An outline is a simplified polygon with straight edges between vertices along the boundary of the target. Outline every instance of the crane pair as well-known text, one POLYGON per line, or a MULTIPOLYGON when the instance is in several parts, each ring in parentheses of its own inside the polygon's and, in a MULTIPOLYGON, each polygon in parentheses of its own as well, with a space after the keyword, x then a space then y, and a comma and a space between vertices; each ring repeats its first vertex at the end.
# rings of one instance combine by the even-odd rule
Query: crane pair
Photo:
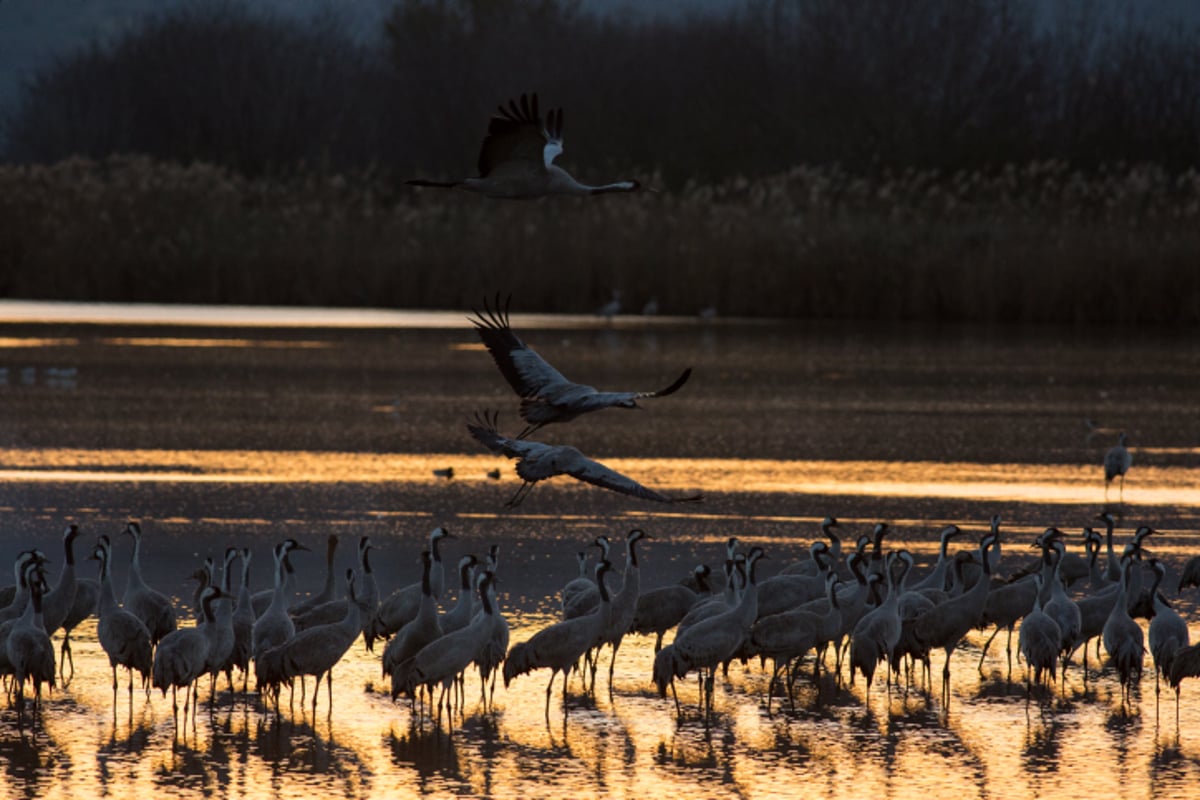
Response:
POLYGON ((520 415, 528 425, 516 438, 504 436, 497 429, 498 414, 479 412, 467 427, 472 436, 494 452, 517 460, 517 473, 524 483, 506 504, 510 508, 520 504, 536 482, 562 474, 623 494, 664 503, 698 502, 702 499, 699 494, 681 497, 673 497, 654 490, 586 456, 573 446, 540 443, 525 438, 546 424, 570 421, 584 414, 608 408, 638 409, 638 400, 672 395, 686 383, 692 373, 689 367, 670 385, 657 391, 601 391, 591 386, 570 381, 525 343, 510 327, 507 301, 502 308, 497 297, 495 310, 485 302, 484 311, 471 320, 500 371, 520 398, 520 415))

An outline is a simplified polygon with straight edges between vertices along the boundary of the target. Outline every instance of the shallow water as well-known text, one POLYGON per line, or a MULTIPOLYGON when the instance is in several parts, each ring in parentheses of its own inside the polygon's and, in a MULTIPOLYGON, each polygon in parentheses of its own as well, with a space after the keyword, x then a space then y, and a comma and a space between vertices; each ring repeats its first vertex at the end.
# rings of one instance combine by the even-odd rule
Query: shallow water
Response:
MULTIPOLYGON (((837 516, 849 541, 882 519, 893 526, 888 545, 909 548, 928 566, 942 524, 958 522, 974 540, 995 512, 1004 517, 1004 573, 1026 562, 1032 538, 1053 523, 1068 532, 1071 549, 1106 499, 1099 461, 1119 429, 1128 431, 1135 458, 1117 513, 1119 545, 1142 523, 1159 529, 1149 548, 1170 567, 1166 594, 1174 600, 1178 569, 1199 550, 1200 349, 1164 334, 1097 339, 1070 331, 859 329, 691 321, 513 318, 527 340, 571 377, 604 386, 654 389, 691 365, 695 376, 676 396, 646 402, 643 412, 611 411, 538 432, 545 441, 566 442, 665 493, 705 492, 701 506, 658 506, 560 478, 538 486, 517 510, 502 507, 518 486, 509 463, 482 452, 461 426, 478 408, 500 409, 502 430, 517 425, 514 400, 461 314, 324 319, 320 312, 199 314, 170 326, 171 309, 54 308, 59 322, 31 323, 28 308, 0 305, 0 565, 36 545, 61 566, 61 530, 79 522, 86 543, 136 517, 144 524, 144 573, 184 609, 192 600, 186 574, 227 546, 251 546, 255 588, 267 586, 270 545, 292 535, 319 553, 297 559, 304 589, 318 589, 323 538, 340 533, 339 570, 350 565, 357 536, 372 536, 376 574, 383 594, 418 579, 417 555, 431 527, 448 526, 447 560, 501 544, 501 604, 518 643, 554 618, 559 587, 575 575, 574 553, 593 537, 644 527, 642 586, 673 582, 701 560, 717 566, 728 535, 767 548, 766 575, 801 555, 826 513, 837 516)), ((794 697, 764 701, 769 675, 754 662, 718 680, 712 719, 698 713, 695 680, 680 682, 683 717, 650 684, 653 639, 633 637, 620 648, 611 698, 603 666, 594 698, 573 679, 564 717, 558 681, 545 719, 545 670, 497 688, 494 712, 480 707, 478 677, 467 677, 465 712, 438 725, 391 701, 375 655, 357 644, 334 672, 332 710, 323 687, 315 714, 297 699, 278 716, 251 695, 221 689, 210 711, 207 687, 194 724, 174 725, 169 697, 113 691, 92 620, 73 634, 75 677, 19 727, 15 708, 0 708, 4 795, 13 797, 128 796, 166 789, 174 796, 263 797, 452 795, 513 796, 945 796, 1186 796, 1200 777, 1200 683, 1184 682, 1177 725, 1173 692, 1156 699, 1150 656, 1133 702, 1123 706, 1114 673, 1069 669, 1065 686, 1027 702, 1022 664, 1009 669, 1001 645, 976 669, 983 636, 975 633, 954 654, 950 699, 924 687, 847 686, 804 670, 794 697)), ((1200 639, 1195 589, 1175 602, 1200 639)), ((123 586, 129 540, 117 536, 115 578, 123 586)))

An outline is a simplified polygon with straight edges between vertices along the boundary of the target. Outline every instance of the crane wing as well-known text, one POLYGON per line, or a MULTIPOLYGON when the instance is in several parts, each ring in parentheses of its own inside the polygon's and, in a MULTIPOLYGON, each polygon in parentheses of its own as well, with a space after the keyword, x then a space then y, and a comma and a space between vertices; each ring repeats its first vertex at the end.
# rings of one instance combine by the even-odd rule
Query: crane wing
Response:
POLYGON ((610 468, 575 451, 569 463, 563 464, 564 472, 579 480, 611 490, 644 499, 667 503, 686 502, 699 502, 703 499, 700 494, 679 498, 674 498, 648 488, 628 477, 610 468))
POLYGON ((477 319, 471 319, 480 337, 503 375, 517 394, 522 397, 536 396, 547 386, 554 384, 568 384, 568 380, 536 352, 527 346, 512 330, 509 323, 507 302, 501 309, 498 296, 495 311, 485 302, 485 313, 475 312, 477 319))
POLYGON ((531 454, 548 447, 544 444, 506 437, 499 433, 496 428, 497 414, 484 412, 475 414, 475 422, 467 424, 467 428, 471 435, 493 452, 504 455, 509 458, 524 458, 531 454))
MULTIPOLYGON (((657 391, 637 391, 603 392, 589 386, 567 382, 555 385, 553 390, 540 393, 539 400, 578 413, 582 413, 620 405, 628 406, 637 400, 642 399, 664 397, 674 393, 686 383, 691 373, 691 368, 687 368, 671 385, 657 391)), ((537 401, 527 398, 522 402, 522 406, 536 404, 537 401)))
POLYGON ((510 100, 507 108, 501 105, 489 121, 488 132, 482 144, 478 162, 479 175, 484 178, 505 162, 520 162, 537 169, 544 169, 561 150, 561 110, 551 111, 548 120, 553 128, 557 119, 558 139, 554 139, 544 126, 539 115, 537 94, 530 95, 522 94, 519 103, 515 100, 510 100), (557 151, 551 154, 552 147, 556 147, 557 151))

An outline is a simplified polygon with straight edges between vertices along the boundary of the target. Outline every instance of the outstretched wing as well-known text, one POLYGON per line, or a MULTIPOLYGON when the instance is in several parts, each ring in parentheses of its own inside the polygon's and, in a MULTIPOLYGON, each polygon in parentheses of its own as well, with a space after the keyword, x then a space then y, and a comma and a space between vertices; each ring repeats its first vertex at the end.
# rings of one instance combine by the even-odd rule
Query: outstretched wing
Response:
POLYGON ((484 313, 475 311, 476 317, 469 320, 474 324, 479 335, 503 375, 518 395, 522 397, 536 396, 548 385, 569 383, 565 377, 520 339, 512 330, 509 323, 508 302, 501 308, 498 295, 494 311, 485 300, 484 313))
POLYGON ((551 110, 547 118, 547 123, 544 127, 538 109, 537 94, 530 95, 522 94, 519 103, 515 100, 510 100, 507 108, 501 105, 489 121, 488 133, 482 144, 477 166, 481 177, 487 176, 500 165, 509 162, 522 162, 529 168, 544 170, 561 151, 562 109, 551 110))
POLYGON ((574 450, 567 462, 560 464, 564 472, 579 480, 617 492, 644 499, 667 503, 688 502, 700 502, 703 498, 699 494, 678 498, 671 497, 646 487, 630 478, 574 450))
MULTIPOLYGON (((686 383, 691 373, 691 368, 687 368, 671 385, 657 391, 637 391, 607 392, 597 391, 593 387, 565 382, 556 391, 544 392, 544 401, 560 408, 569 409, 577 414, 617 406, 632 406, 636 400, 650 398, 664 397, 674 393, 686 383)), ((535 404, 534 400, 527 399, 522 402, 522 407, 535 404)))

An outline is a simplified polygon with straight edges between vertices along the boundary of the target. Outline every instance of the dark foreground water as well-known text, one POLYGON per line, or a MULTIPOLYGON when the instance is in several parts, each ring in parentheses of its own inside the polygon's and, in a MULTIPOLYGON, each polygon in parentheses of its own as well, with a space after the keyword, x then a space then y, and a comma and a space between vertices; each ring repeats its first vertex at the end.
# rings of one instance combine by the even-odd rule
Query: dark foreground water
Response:
MULTIPOLYGON (((958 522, 975 541, 993 513, 1004 519, 1006 574, 1026 563, 1032 538, 1053 523, 1068 532, 1071 549, 1106 501, 1100 461, 1120 430, 1128 431, 1135 458, 1121 504, 1111 492, 1120 546, 1140 523, 1158 528, 1150 549, 1170 567, 1166 592, 1200 639, 1195 588, 1176 597, 1178 571, 1200 548, 1200 403, 1200 347, 1179 337, 1130 333, 1101 340, 1070 331, 864 329, 846 325, 802 327, 722 321, 513 318, 527 340, 570 377, 605 387, 647 389, 666 385, 687 365, 695 376, 675 397, 646 401, 643 412, 610 411, 538 432, 547 442, 568 443, 663 492, 704 492, 701 506, 659 506, 560 478, 538 486, 516 511, 502 506, 519 485, 508 462, 483 452, 462 426, 477 409, 498 409, 502 430, 517 431, 516 402, 462 314, 357 316, 199 311, 183 325, 158 324, 183 312, 137 309, 53 309, 59 322, 17 320, 29 307, 0 306, 0 441, 0 566, 36 545, 62 566, 60 533, 72 521, 83 528, 81 555, 100 532, 116 536, 130 517, 143 521, 145 575, 184 609, 192 601, 188 573, 229 546, 251 547, 255 588, 268 586, 271 545, 292 535, 318 552, 296 559, 304 592, 321 584, 320 552, 328 533, 340 534, 339 571, 353 564, 353 541, 369 534, 382 593, 418 580, 417 554, 433 526, 449 527, 448 558, 501 545, 501 604, 518 642, 555 618, 558 589, 575 574, 574 553, 593 537, 644 527, 643 587, 674 582, 700 560, 718 566, 728 535, 766 548, 768 575, 805 550, 825 514, 837 516, 850 541, 880 520, 892 524, 891 547, 908 547, 927 566, 941 526, 958 522)), ((1010 669, 1000 646, 977 668, 983 635, 973 633, 953 657, 949 700, 919 683, 907 689, 799 678, 794 705, 764 702, 768 676, 754 661, 718 681, 712 719, 699 715, 694 681, 680 684, 683 718, 650 684, 653 639, 628 639, 619 652, 612 695, 603 677, 593 697, 573 680, 565 715, 557 682, 548 723, 543 715, 545 670, 497 688, 494 711, 480 707, 478 677, 467 676, 465 711, 438 726, 391 701, 375 655, 356 644, 334 672, 332 709, 323 690, 315 716, 298 701, 278 716, 251 693, 203 690, 196 722, 175 726, 169 698, 113 692, 92 620, 73 634, 75 675, 19 726, 15 707, 0 706, 0 795, 15 797, 149 796, 284 797, 480 796, 1185 797, 1200 781, 1200 682, 1184 682, 1177 723, 1174 694, 1156 697, 1151 658, 1130 703, 1123 704, 1113 672, 1071 668, 1057 690, 1026 701, 1023 664, 1010 669)), ((117 537, 116 583, 123 585, 130 543, 117 537)))

